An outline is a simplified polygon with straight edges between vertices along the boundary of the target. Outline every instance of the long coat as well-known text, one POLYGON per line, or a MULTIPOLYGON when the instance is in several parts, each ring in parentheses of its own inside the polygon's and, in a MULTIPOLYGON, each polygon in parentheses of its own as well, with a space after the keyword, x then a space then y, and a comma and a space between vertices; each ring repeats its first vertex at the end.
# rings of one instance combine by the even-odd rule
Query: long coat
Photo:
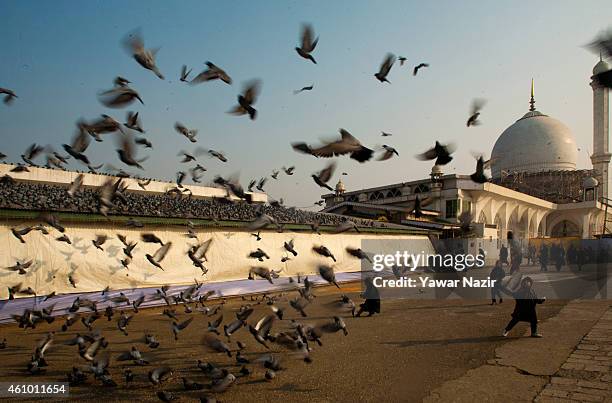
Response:
POLYGON ((512 317, 520 321, 524 321, 528 322, 537 321, 536 305, 543 303, 545 299, 538 298, 535 292, 529 288, 520 288, 518 291, 511 293, 515 300, 515 306, 512 317))

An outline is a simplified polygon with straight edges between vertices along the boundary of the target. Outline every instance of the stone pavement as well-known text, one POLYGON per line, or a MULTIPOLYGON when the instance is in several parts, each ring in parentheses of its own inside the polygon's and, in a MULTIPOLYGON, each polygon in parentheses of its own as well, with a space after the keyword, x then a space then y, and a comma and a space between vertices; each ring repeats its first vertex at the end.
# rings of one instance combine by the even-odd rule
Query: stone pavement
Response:
POLYGON ((524 332, 514 329, 509 336, 512 340, 495 349, 495 359, 489 360, 487 364, 470 370, 461 377, 447 382, 431 391, 429 396, 424 399, 425 403, 442 402, 533 402, 536 398, 538 402, 594 401, 612 403, 610 371, 612 344, 612 311, 609 300, 575 300, 570 302, 555 316, 539 324, 539 332, 543 334, 543 338, 530 338, 528 326, 524 324, 524 332))
POLYGON ((553 402, 612 402, 612 306, 604 314, 595 325, 576 347, 569 357, 536 398, 535 401, 544 403, 553 402))

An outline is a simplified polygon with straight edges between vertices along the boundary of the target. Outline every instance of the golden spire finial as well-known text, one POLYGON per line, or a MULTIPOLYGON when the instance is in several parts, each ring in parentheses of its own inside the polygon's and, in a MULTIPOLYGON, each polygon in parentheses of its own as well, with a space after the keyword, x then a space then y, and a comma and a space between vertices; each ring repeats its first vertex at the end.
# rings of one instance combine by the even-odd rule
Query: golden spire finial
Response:
POLYGON ((534 111, 536 110, 535 108, 534 89, 534 80, 532 77, 531 84, 531 91, 530 106, 530 111, 534 111))

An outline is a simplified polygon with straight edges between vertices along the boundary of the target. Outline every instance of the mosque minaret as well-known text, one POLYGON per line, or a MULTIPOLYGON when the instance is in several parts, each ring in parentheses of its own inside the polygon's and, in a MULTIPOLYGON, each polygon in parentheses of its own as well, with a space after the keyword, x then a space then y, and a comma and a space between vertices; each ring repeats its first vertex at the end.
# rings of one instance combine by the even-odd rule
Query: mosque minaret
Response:
MULTIPOLYGON (((593 167, 596 170, 601 181, 600 183, 599 196, 608 198, 609 176, 608 172, 612 154, 609 151, 609 89, 598 84, 592 80, 590 84, 593 90, 593 153, 591 156, 593 167)), ((600 58, 600 60, 593 69, 593 75, 595 75, 610 70, 608 64, 600 58)))

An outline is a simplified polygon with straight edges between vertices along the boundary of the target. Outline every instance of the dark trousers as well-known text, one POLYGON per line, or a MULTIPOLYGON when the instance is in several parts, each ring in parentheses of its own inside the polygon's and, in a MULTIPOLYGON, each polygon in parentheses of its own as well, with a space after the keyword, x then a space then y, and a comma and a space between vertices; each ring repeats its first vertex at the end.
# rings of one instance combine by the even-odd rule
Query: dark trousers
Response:
POLYGON ((497 284, 500 280, 499 279, 491 289, 491 295, 492 301, 496 301, 496 297, 499 297, 500 301, 502 300, 501 286, 497 285, 497 284))
MULTIPOLYGON (((508 333, 517 323, 521 322, 519 320, 513 317, 508 324, 505 329, 508 333)), ((537 332, 537 318, 533 318, 530 322, 531 330, 531 334, 536 334, 537 332)))

